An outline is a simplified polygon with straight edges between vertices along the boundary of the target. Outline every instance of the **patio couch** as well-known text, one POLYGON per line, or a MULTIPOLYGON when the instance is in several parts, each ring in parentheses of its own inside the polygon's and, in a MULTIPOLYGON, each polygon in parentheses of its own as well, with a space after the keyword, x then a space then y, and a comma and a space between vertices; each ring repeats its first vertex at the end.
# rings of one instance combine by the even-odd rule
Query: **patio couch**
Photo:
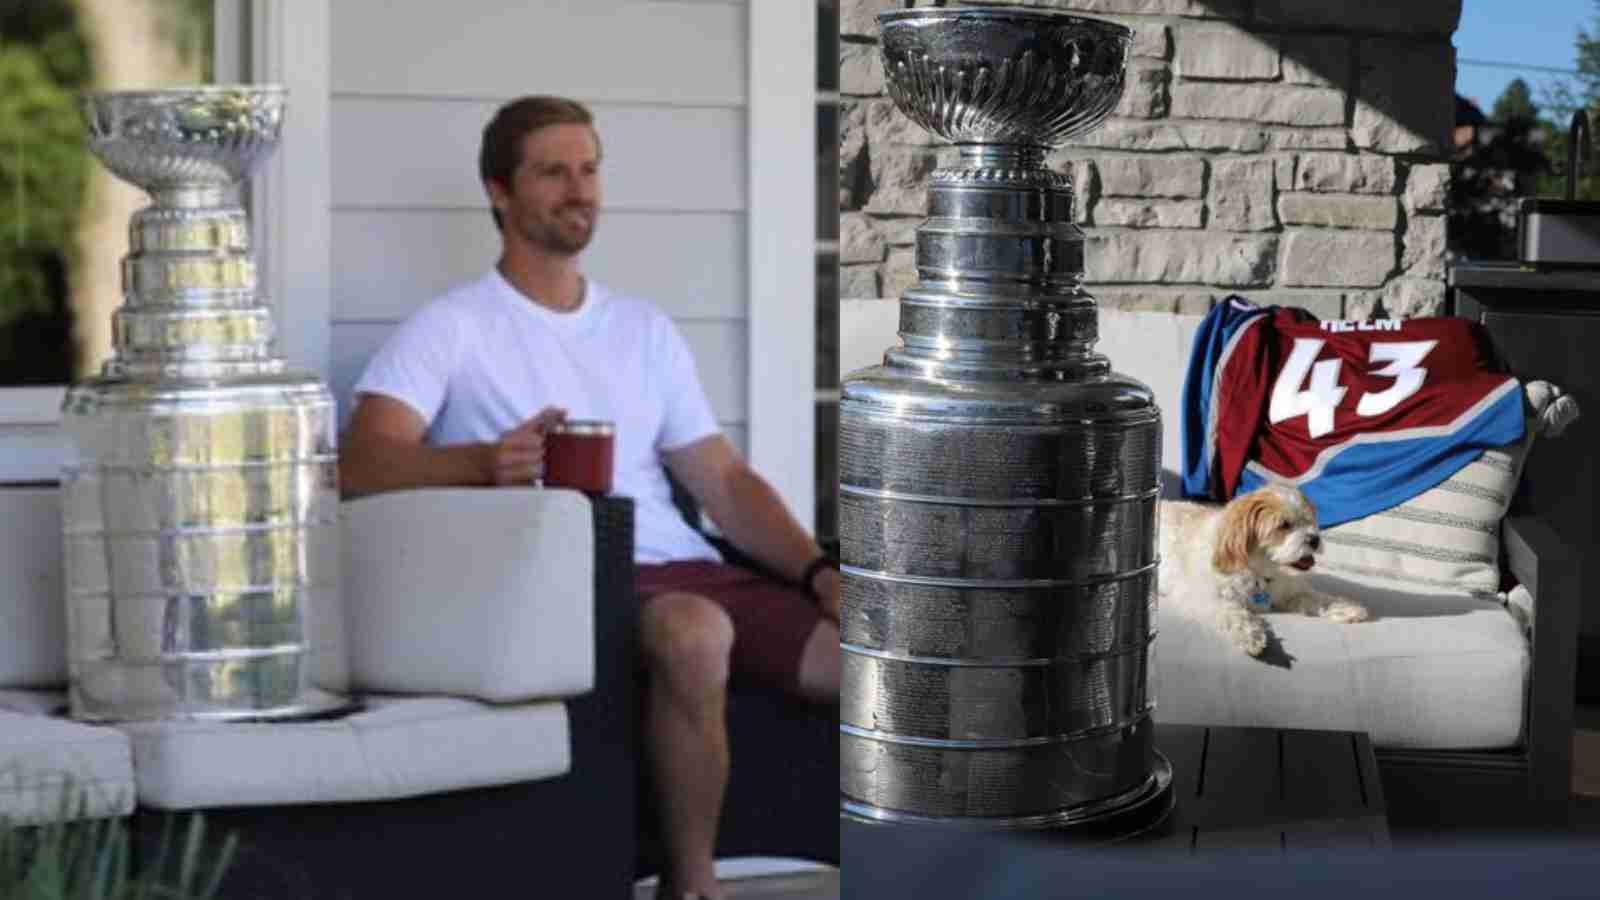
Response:
MULTIPOLYGON (((1159 722, 1367 732, 1375 749, 1391 824, 1416 829, 1559 829, 1566 826, 1569 805, 1578 623, 1588 568, 1520 487, 1533 478, 1560 479, 1562 472, 1542 471, 1539 451, 1565 428, 1541 383, 1524 396, 1525 438, 1517 445, 1488 449, 1443 482, 1396 507, 1323 530, 1323 553, 1308 580, 1328 594, 1352 597, 1368 605, 1371 621, 1343 626, 1297 613, 1268 613, 1273 641, 1260 659, 1249 658, 1208 627, 1161 609, 1151 685, 1159 722)), ((1169 491, 1179 479, 1168 473, 1169 491)))
MULTIPOLYGON (((462 489, 403 492, 345 502, 343 560, 351 686, 363 707, 353 714, 295 723, 135 723, 104 727, 65 719, 65 628, 60 594, 61 520, 54 486, 0 489, 0 774, 0 814, 26 825, 59 816, 62 778, 88 790, 80 816, 129 816, 138 847, 149 853, 168 813, 200 810, 214 831, 237 833, 242 847, 225 886, 227 897, 329 897, 489 895, 519 884, 535 895, 621 897, 659 861, 659 839, 639 803, 650 777, 641 762, 633 634, 631 501, 559 491, 462 489)), ((729 702, 736 766, 719 855, 802 856, 837 861, 831 802, 819 806, 816 767, 786 765, 784 757, 833 730, 819 728, 818 714, 740 687, 729 702), (819 814, 795 816, 807 799, 826 814, 827 836, 818 835, 819 814)))

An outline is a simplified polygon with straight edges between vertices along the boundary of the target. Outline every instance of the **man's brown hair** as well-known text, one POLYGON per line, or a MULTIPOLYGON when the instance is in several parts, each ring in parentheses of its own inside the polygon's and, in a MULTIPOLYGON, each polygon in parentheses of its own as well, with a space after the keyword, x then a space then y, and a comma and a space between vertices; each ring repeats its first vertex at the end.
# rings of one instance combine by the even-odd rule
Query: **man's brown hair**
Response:
MULTIPOLYGON (((521 163, 521 145, 527 135, 543 127, 559 124, 576 124, 589 126, 594 132, 592 113, 578 101, 552 96, 526 96, 503 104, 484 129, 479 159, 480 178, 486 183, 493 179, 509 190, 514 172, 521 163)), ((497 229, 502 227, 500 212, 490 206, 497 229)), ((595 132, 596 147, 600 136, 595 132)))

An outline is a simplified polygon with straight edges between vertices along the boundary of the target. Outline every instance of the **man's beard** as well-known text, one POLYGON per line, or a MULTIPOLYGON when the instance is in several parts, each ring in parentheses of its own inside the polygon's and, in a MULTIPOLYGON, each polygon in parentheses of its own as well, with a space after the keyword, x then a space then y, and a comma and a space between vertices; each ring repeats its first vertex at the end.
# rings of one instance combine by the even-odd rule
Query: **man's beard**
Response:
POLYGON ((558 254, 575 255, 585 249, 592 239, 596 225, 596 210, 588 207, 567 207, 556 212, 556 217, 574 209, 587 213, 589 223, 579 232, 571 231, 558 217, 546 221, 532 222, 518 226, 518 231, 529 242, 542 249, 558 254))

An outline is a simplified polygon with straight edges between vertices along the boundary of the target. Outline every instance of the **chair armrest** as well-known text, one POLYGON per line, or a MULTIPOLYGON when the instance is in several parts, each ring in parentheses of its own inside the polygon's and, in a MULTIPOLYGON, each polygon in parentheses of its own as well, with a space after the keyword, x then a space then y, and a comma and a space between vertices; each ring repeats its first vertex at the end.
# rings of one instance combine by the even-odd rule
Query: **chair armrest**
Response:
POLYGON ((631 850, 636 820, 637 713, 635 692, 638 663, 636 652, 637 603, 634 593, 634 501, 627 497, 603 496, 592 499, 596 547, 595 690, 569 702, 574 776, 580 781, 585 811, 607 818, 620 841, 625 834, 631 850))
MULTIPOLYGON (((776 581, 793 583, 793 580, 778 573, 770 567, 741 550, 727 538, 707 530, 697 504, 693 497, 669 471, 667 475, 673 503, 688 524, 705 538, 719 553, 726 563, 748 569, 776 581)), ((840 560, 838 539, 818 540, 824 556, 836 561, 840 560)))
MULTIPOLYGON (((703 535, 723 557, 725 562, 752 570, 774 580, 794 584, 794 580, 778 573, 773 569, 737 548, 733 543, 725 538, 703 533, 703 535)), ((823 555, 837 562, 840 558, 838 541, 834 539, 819 542, 823 555)))
MULTIPOLYGON (((1538 516, 1513 514, 1502 520, 1502 541, 1505 551, 1505 565, 1512 575, 1533 594, 1535 606, 1541 606, 1540 598, 1544 596, 1569 596, 1565 590, 1577 588, 1576 580, 1578 573, 1572 547, 1564 541, 1546 521, 1538 516)), ((1573 623, 1578 619, 1578 598, 1561 604, 1569 608, 1573 623)), ((1545 610, 1555 614, 1556 610, 1545 610)))
MULTIPOLYGON (((597 614, 601 620, 618 616, 627 626, 621 629, 626 638, 625 642, 631 650, 635 616, 634 593, 634 501, 627 497, 606 495, 591 498, 594 535, 595 579, 596 602, 601 611, 597 614)), ((625 657, 632 663, 632 655, 625 657)))
POLYGON ((783 576, 765 564, 741 550, 731 541, 723 537, 703 532, 702 536, 719 552, 725 563, 747 569, 770 579, 791 584, 792 580, 783 576))
POLYGON ((1552 816, 1565 817, 1570 787, 1578 629, 1585 587, 1585 564, 1545 520, 1529 515, 1513 515, 1502 521, 1502 534, 1507 568, 1530 592, 1533 602, 1531 650, 1532 665, 1527 702, 1526 732, 1531 779, 1532 800, 1552 816))
POLYGON ((593 689, 595 673, 595 539, 590 503, 580 492, 563 490, 462 488, 397 491, 343 503, 343 591, 347 614, 351 680, 357 690, 464 695, 497 702, 572 697, 593 689))

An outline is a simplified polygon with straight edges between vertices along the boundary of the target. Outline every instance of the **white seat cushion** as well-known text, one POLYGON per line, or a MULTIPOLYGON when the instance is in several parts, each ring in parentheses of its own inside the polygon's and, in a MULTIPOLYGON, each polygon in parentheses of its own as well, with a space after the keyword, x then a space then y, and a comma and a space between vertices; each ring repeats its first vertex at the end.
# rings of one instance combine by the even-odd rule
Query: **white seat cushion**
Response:
POLYGON ((48 713, 64 709, 65 696, 57 692, 0 691, 0 818, 14 825, 36 825, 63 819, 92 818, 126 815, 133 810, 135 793, 133 768, 128 738, 113 728, 85 724, 54 717, 48 713))
POLYGON ((503 489, 434 489, 393 492, 343 503, 343 579, 353 682, 358 690, 467 696, 498 702, 577 696, 592 689, 594 677, 594 552, 592 514, 588 500, 575 490, 503 489))
POLYGON ((0 488, 0 687, 29 688, 59 688, 67 681, 65 607, 62 590, 62 526, 60 494, 56 487, 0 488))
POLYGON ((1531 657, 1521 627, 1507 609, 1495 601, 1459 595, 1422 595, 1360 586, 1336 578, 1312 575, 1321 590, 1361 599, 1375 615, 1374 621, 1344 626, 1294 613, 1272 613, 1266 617, 1288 660, 1288 667, 1249 657, 1211 630, 1180 616, 1159 614, 1152 680, 1158 722, 1366 731, 1378 748, 1493 749, 1514 746, 1520 740, 1531 657))
POLYGON ((169 810, 218 807, 374 801, 533 780, 564 774, 571 766, 566 708, 558 701, 499 707, 447 697, 370 697, 366 710, 335 720, 274 723, 218 723, 184 722, 128 723, 116 726, 131 738, 140 805, 169 810))

